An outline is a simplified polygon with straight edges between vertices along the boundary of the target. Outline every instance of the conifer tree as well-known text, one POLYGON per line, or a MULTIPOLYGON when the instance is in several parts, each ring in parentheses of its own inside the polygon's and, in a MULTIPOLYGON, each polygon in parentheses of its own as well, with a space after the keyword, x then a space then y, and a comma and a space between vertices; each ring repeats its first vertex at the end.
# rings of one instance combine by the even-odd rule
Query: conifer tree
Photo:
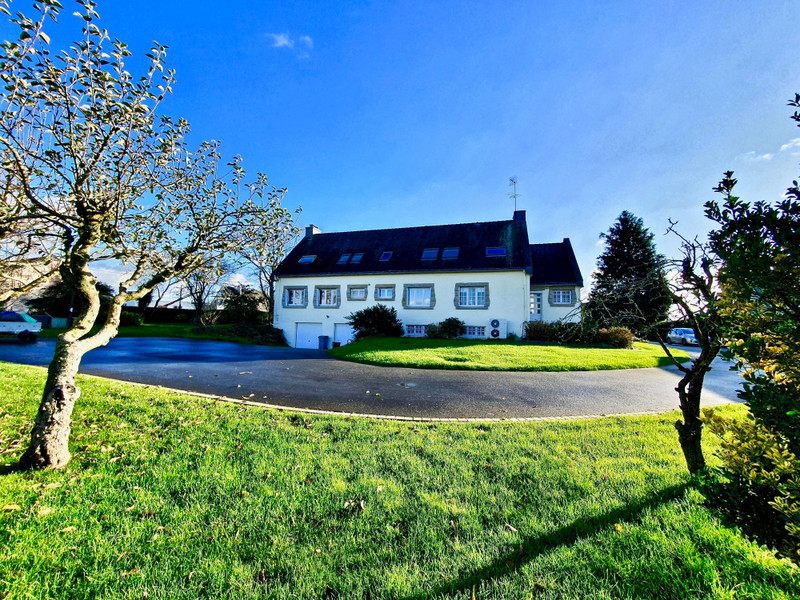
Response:
POLYGON ((615 325, 627 327, 640 336, 644 336, 653 325, 666 319, 671 302, 664 267, 664 258, 656 252, 653 235, 643 224, 642 219, 624 210, 607 233, 600 234, 607 246, 598 259, 598 268, 593 276, 594 286, 590 296, 586 315, 590 321, 602 326, 615 325))

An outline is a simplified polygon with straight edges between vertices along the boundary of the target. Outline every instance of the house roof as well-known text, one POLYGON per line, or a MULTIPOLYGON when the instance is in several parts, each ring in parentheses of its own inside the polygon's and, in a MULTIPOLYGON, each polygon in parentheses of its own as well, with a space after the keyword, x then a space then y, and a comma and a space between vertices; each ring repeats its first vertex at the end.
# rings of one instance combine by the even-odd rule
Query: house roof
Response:
POLYGON ((309 232, 287 256, 275 271, 276 277, 313 275, 474 271, 523 270, 530 274, 529 244, 524 211, 516 211, 514 219, 502 221, 332 233, 315 233, 312 226, 309 232), (458 249, 457 256, 443 259, 444 248, 458 249), (436 250, 432 259, 423 259, 423 250, 436 250), (494 255, 488 255, 487 248, 502 248, 494 255), (352 255, 364 253, 359 261, 354 263, 352 255), (301 262, 302 257, 314 257, 311 262, 301 262), (351 254, 350 260, 342 262, 342 256, 351 254))
POLYGON ((569 239, 564 237, 563 242, 535 244, 530 245, 530 252, 532 263, 531 285, 574 285, 583 286, 583 279, 569 239))
POLYGON ((281 263, 275 271, 275 277, 296 277, 300 276, 479 271, 523 271, 531 276, 531 283, 546 283, 582 285, 582 279, 569 240, 554 244, 529 244, 525 211, 515 211, 513 220, 331 233, 321 233, 313 226, 308 226, 306 235, 281 263), (445 248, 450 250, 449 256, 444 253, 445 248), (362 254, 359 260, 355 260, 356 254, 362 254))

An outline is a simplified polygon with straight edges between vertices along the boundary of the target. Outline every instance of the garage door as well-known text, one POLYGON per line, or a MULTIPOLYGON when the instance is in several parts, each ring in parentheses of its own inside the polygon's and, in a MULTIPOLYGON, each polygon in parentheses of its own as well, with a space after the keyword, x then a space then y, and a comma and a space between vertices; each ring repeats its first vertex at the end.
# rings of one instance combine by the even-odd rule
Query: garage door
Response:
POLYGON ((340 345, 344 345, 353 340, 354 338, 354 333, 353 329, 349 324, 345 323, 336 323, 334 327, 334 342, 338 342, 340 345))
POLYGON ((322 323, 296 323, 296 337, 295 348, 302 348, 317 349, 319 346, 319 336, 322 335, 322 323))

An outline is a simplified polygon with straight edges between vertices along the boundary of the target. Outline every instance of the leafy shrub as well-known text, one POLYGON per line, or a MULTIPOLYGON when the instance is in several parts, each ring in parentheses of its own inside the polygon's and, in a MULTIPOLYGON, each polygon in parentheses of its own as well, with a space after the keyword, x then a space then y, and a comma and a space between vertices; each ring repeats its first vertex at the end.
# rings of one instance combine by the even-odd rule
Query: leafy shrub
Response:
POLYGON ((541 321, 529 321, 525 323, 524 330, 524 337, 530 341, 549 342, 556 341, 556 334, 554 324, 541 321))
POLYGON ((143 316, 140 313, 129 311, 122 310, 120 314, 120 326, 126 327, 131 326, 142 326, 144 322, 143 316))
POLYGON ((703 492, 712 504, 746 532, 763 543, 777 549, 785 556, 800 563, 800 460, 790 449, 786 438, 762 425, 750 415, 743 421, 727 419, 715 413, 713 409, 705 409, 703 419, 707 429, 719 437, 723 467, 710 470, 703 483, 703 492))
POLYGON ((437 324, 433 324, 426 326, 426 337, 438 339, 454 339, 466 333, 466 327, 464 322, 455 317, 450 317, 437 324))
POLYGON ((597 333, 597 338, 599 343, 611 346, 617 348, 628 348, 632 347, 634 339, 633 333, 627 327, 611 327, 607 329, 600 329, 597 333))
POLYGON ((531 341, 550 342, 562 344, 580 344, 587 345, 602 344, 622 348, 632 347, 634 337, 630 330, 624 327, 612 327, 608 329, 598 330, 580 323, 554 322, 530 321, 525 324, 524 332, 525 338, 531 341))
POLYGON ((404 330, 395 310, 382 304, 378 304, 350 314, 346 318, 347 321, 355 331, 355 339, 361 339, 368 337, 400 337, 404 335, 404 330))

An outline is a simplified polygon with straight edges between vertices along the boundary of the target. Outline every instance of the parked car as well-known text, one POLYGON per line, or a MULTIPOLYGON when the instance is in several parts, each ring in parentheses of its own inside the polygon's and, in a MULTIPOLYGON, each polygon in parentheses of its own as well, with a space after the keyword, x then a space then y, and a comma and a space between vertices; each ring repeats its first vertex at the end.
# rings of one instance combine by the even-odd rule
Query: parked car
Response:
POLYGON ((676 328, 671 330, 667 336, 667 341, 672 344, 695 345, 699 345, 693 330, 685 328, 676 328))
POLYGON ((9 336, 17 336, 20 341, 24 343, 32 343, 36 341, 39 333, 42 328, 42 324, 26 314, 12 311, 3 311, 0 315, 0 335, 9 336))

